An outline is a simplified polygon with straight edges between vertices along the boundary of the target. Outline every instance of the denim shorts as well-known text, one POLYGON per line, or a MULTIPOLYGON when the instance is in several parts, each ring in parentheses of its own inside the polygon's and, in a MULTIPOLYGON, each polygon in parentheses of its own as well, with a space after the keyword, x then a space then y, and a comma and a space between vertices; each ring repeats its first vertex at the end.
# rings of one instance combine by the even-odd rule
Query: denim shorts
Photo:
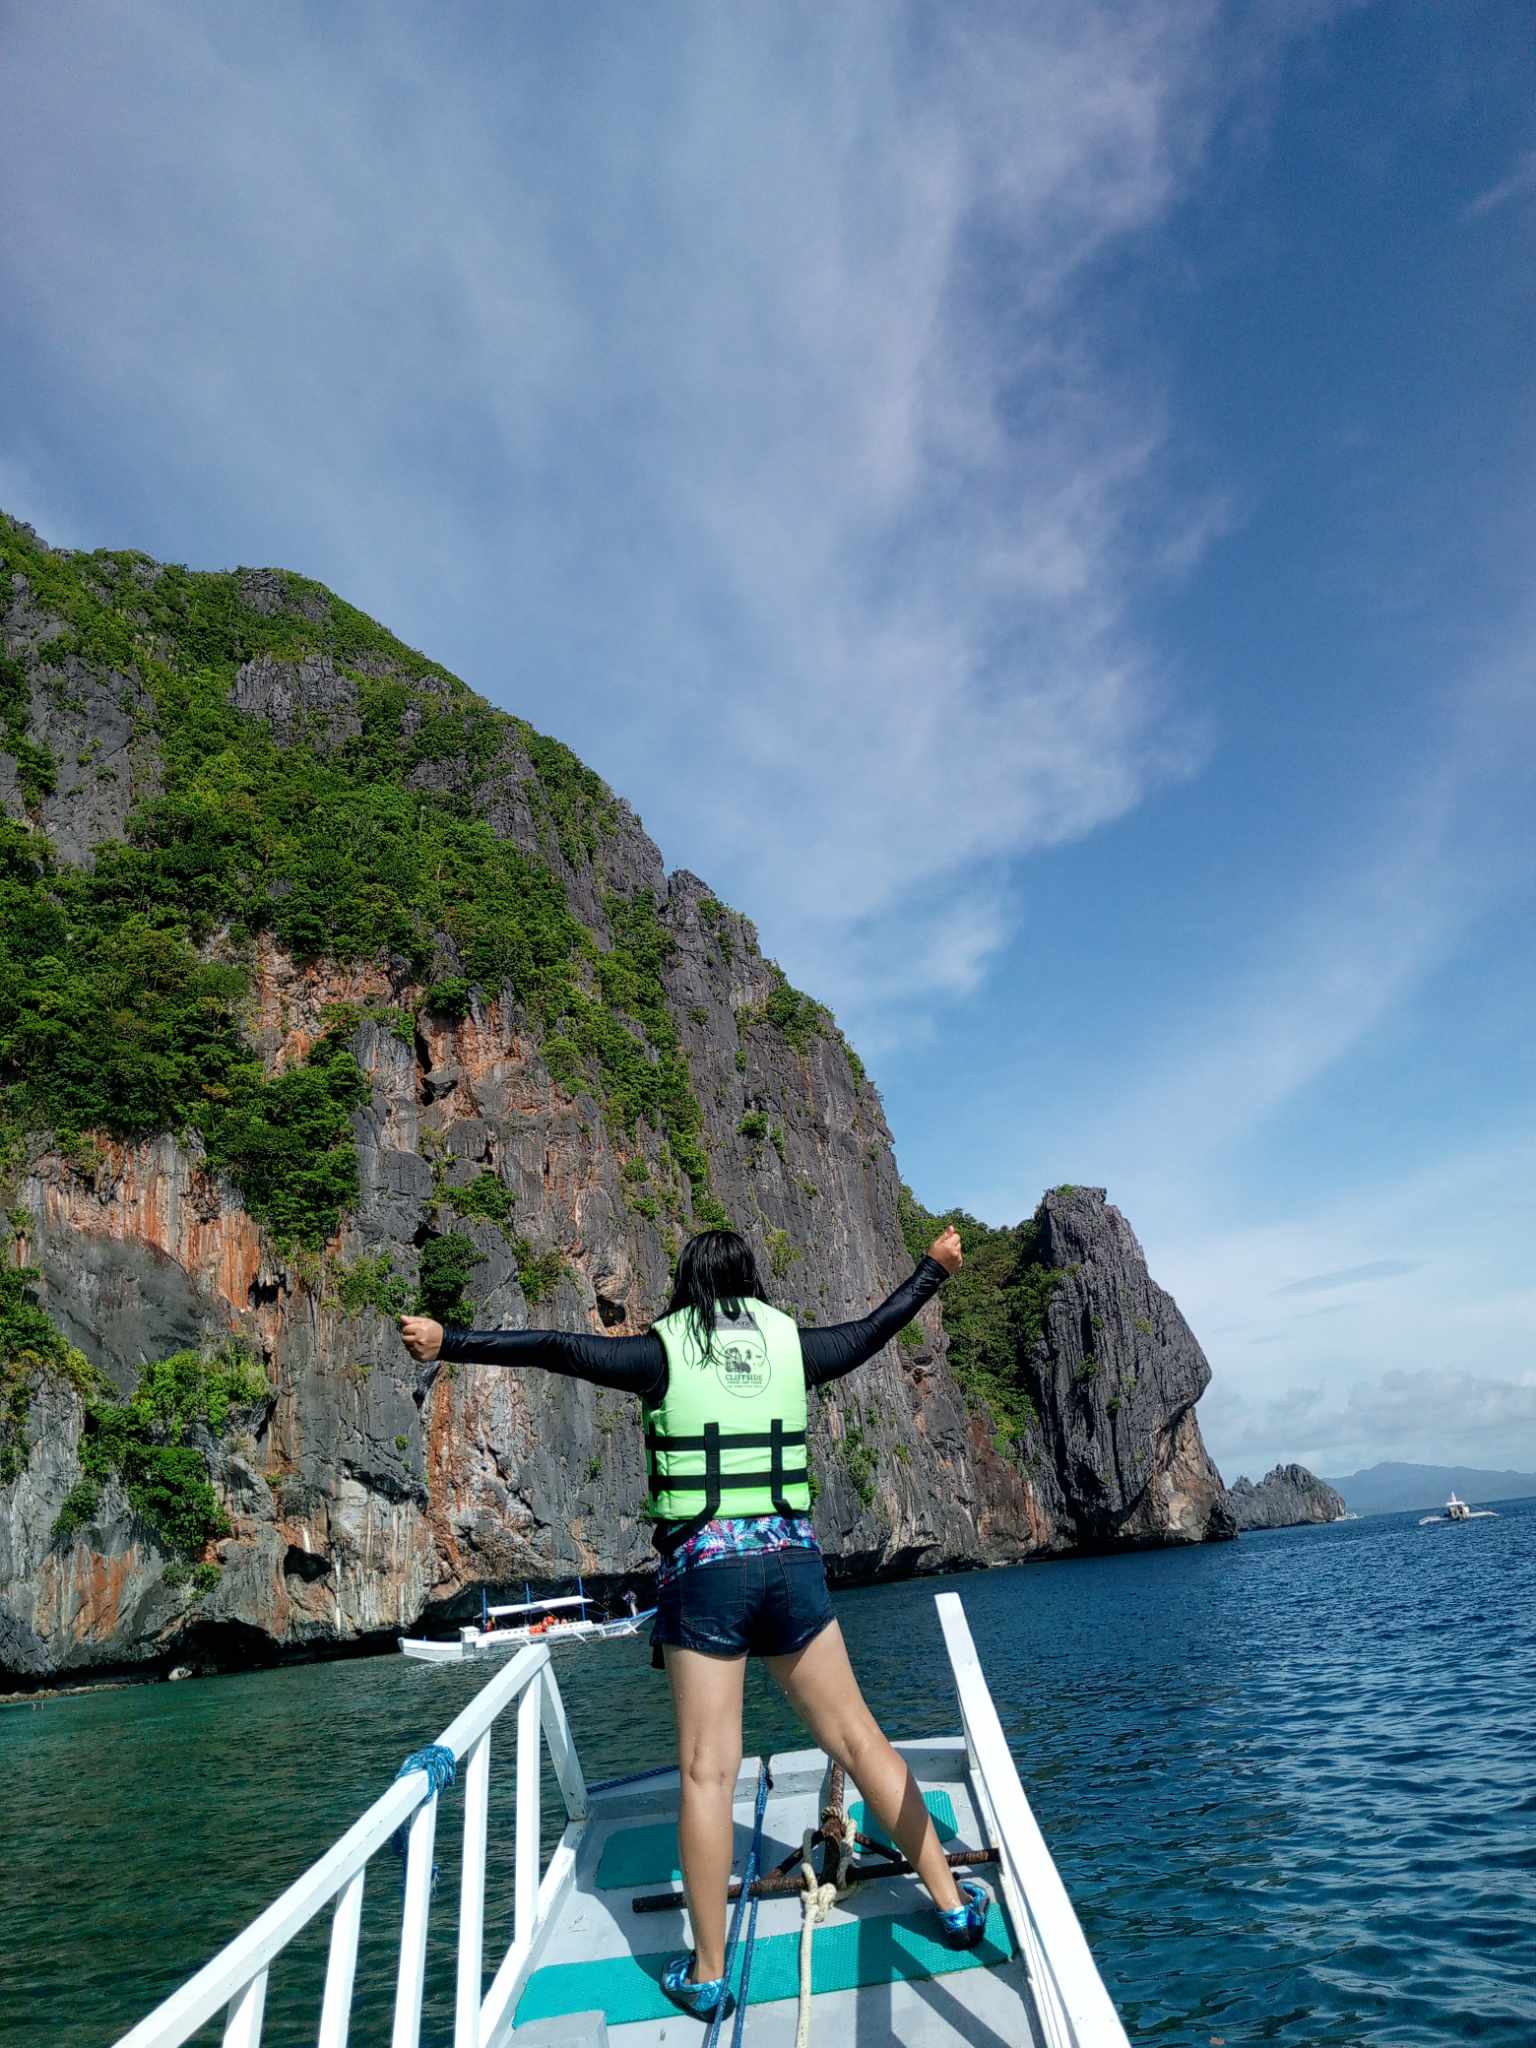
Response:
POLYGON ((827 1588, 824 1560, 820 1550, 790 1548, 721 1557, 688 1570, 658 1592, 658 1607, 651 1638, 653 1668, 663 1668, 662 1646, 669 1644, 720 1658, 789 1655, 805 1647, 835 1616, 827 1588))

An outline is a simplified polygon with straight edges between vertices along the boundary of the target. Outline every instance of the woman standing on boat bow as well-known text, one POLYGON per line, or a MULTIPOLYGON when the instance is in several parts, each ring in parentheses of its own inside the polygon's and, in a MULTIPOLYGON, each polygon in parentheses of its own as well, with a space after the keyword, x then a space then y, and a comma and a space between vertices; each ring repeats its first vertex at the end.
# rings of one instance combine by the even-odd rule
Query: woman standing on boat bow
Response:
POLYGON ((734 1231, 705 1231, 684 1245, 669 1307, 646 1335, 612 1338, 561 1331, 467 1331, 414 1315, 399 1318, 406 1349, 425 1366, 415 1396, 423 1403, 444 1361, 537 1366, 637 1395, 643 1403, 655 1547, 660 1552, 652 1662, 668 1672, 677 1722, 680 1777, 679 1848, 695 1950, 669 1964, 662 1987, 681 2008, 707 2019, 731 1996, 724 1985, 727 1900, 732 1858, 732 1801, 741 1758, 746 1657, 761 1656, 823 1751, 855 1781, 868 1807, 926 1884, 952 1941, 969 1947, 983 1935, 989 1897, 979 1883, 957 1886, 915 1780, 862 1699, 828 1595, 823 1557, 812 1524, 806 1446, 807 1388, 839 1378, 876 1355, 963 1262, 959 1235, 951 1226, 939 1236, 911 1276, 868 1316, 841 1325, 803 1329, 769 1303, 752 1251, 734 1231))

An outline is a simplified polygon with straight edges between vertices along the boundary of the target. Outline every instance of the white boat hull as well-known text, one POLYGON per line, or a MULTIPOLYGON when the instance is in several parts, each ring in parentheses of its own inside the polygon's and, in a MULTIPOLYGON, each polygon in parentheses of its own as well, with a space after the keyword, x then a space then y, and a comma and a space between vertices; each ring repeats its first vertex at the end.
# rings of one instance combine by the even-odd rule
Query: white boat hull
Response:
POLYGON ((470 1626, 462 1630, 457 1640, 400 1638, 399 1649, 408 1657, 436 1663, 467 1661, 515 1651, 531 1642, 551 1645, 575 1640, 587 1643, 634 1636, 654 1618, 655 1609, 601 1623, 583 1621, 560 1623, 538 1632, 525 1627, 484 1631, 470 1626))

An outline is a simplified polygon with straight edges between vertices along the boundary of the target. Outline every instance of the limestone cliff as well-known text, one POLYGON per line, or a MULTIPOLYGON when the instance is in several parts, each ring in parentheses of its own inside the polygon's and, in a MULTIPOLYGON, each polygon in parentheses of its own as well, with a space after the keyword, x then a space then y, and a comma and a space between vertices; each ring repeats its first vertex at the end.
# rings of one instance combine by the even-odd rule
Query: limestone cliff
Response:
POLYGON ((1134 1231, 1100 1188, 1048 1194, 1041 1208, 1041 1261, 1062 1276, 1047 1311, 1045 1336, 1035 1362, 1045 1453, 1039 1490, 1060 1537, 1085 1548, 1198 1541, 1235 1534, 1222 1500, 1222 1482, 1201 1441, 1194 1408, 1210 1379, 1210 1366, 1172 1297, 1152 1281, 1134 1231))
MULTIPOLYGON (((1204 1354, 1172 1298, 1153 1282, 1134 1232, 1102 1188, 1062 1187, 1047 1192, 1031 1220, 1003 1231, 957 1217, 973 1255, 949 1289, 945 1316, 951 1331, 950 1362, 972 1405, 997 1425, 989 1443, 979 1430, 975 1450, 987 1477, 986 1506, 1022 1481, 1041 1527, 1041 1551, 1095 1550, 1211 1540, 1236 1534, 1225 1505, 1222 1483, 1202 1444, 1193 1410, 1212 1376, 1204 1354)), ((937 1220, 922 1213, 908 1224, 912 1244, 937 1220)))
MULTIPOLYGON (((641 1571, 649 1557, 637 1416, 617 1398, 541 1375, 459 1367, 418 1413, 393 1318, 401 1306, 454 1307, 488 1324, 639 1330, 664 1301, 674 1250, 690 1227, 728 1217, 751 1238, 784 1306, 808 1321, 858 1315, 907 1271, 899 1181, 879 1098, 827 1012, 789 986, 744 920, 686 871, 669 874, 633 812, 569 755, 311 583, 273 571, 197 576, 132 555, 69 555, 0 518, 0 1153, 13 1280, 0 1321, 0 1665, 22 1676, 362 1645, 463 1605, 484 1585, 641 1571), (210 1391, 200 1360, 231 1344, 256 1370, 210 1391)), ((1048 1196, 1031 1230, 1054 1279, 1044 1321, 1015 1361, 1037 1420, 1013 1440, 950 1367, 939 1302, 910 1336, 815 1405, 816 1521, 837 1571, 868 1576, 1231 1533, 1192 1412, 1210 1369, 1117 1211, 1087 1190, 1048 1196)))
POLYGON ((1228 1505, 1239 1530, 1276 1528, 1335 1521, 1347 1513, 1346 1501, 1334 1488, 1299 1464, 1278 1464, 1259 1483, 1240 1475, 1228 1492, 1228 1505))

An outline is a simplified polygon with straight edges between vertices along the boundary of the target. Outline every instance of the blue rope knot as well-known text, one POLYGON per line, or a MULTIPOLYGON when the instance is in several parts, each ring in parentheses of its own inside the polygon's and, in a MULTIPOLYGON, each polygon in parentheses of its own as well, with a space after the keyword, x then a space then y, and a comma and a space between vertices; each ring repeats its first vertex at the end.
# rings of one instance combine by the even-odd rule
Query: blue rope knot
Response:
MULTIPOLYGON (((396 1774, 396 1781, 419 1771, 427 1773, 431 1795, 436 1795, 454 1783, 456 1778, 456 1759, 452 1750, 445 1745, 431 1744, 413 1752, 405 1758, 396 1774)), ((407 1852, 409 1819, 394 1832, 391 1841, 395 1854, 404 1862, 407 1852)), ((435 1890, 439 1868, 434 1861, 431 1874, 431 1888, 435 1890)))
POLYGON ((456 1759, 452 1750, 445 1745, 431 1744, 408 1755, 397 1771, 397 1781, 417 1771, 425 1771, 429 1777, 431 1790, 435 1794, 454 1783, 456 1776, 456 1759))

